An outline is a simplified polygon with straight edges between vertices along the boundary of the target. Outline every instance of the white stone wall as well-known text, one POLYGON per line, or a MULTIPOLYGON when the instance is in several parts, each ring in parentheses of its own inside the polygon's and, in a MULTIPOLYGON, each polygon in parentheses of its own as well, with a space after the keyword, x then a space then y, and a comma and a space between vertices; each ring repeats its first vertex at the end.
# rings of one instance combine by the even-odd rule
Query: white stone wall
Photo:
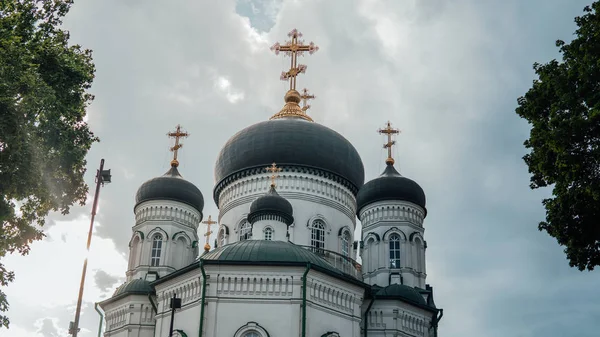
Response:
MULTIPOLYGON (((340 184, 323 177, 306 173, 283 171, 277 181, 277 192, 292 204, 294 213, 294 222, 289 229, 291 241, 299 245, 311 245, 311 222, 317 219, 323 220, 326 224, 325 243, 325 249, 341 253, 341 246, 339 232, 343 227, 349 231, 351 238, 350 243, 354 240, 353 235, 356 224, 356 199, 349 189, 340 184)), ((219 202, 219 224, 229 228, 229 236, 225 243, 231 243, 239 241, 240 235, 240 227, 245 221, 252 201, 268 192, 269 184, 269 175, 265 173, 242 178, 229 185, 221 191, 219 202)), ((217 242, 221 238, 217 235, 217 242)), ((350 257, 354 256, 350 251, 350 257)))
MULTIPOLYGON (((301 267, 255 266, 228 266, 206 265, 207 283, 203 336, 240 336, 243 331, 254 329, 259 332, 266 330, 272 336, 299 336, 301 328, 302 278, 305 268, 301 267)), ((307 336, 320 336, 329 331, 336 331, 342 336, 359 337, 363 289, 357 286, 312 270, 307 275, 307 336)), ((169 302, 174 292, 183 294, 182 309, 175 314, 174 328, 182 330, 189 336, 197 336, 199 327, 201 291, 202 282, 200 268, 186 274, 158 285, 157 290, 158 310, 155 337, 168 335, 170 320, 169 302)))
POLYGON ((147 296, 137 295, 131 295, 104 306, 103 309, 105 313, 105 330, 104 337, 152 337, 154 333, 154 327, 155 317, 153 309, 147 296))
POLYGON ((425 248, 423 220, 424 216, 424 210, 412 203, 400 201, 380 201, 364 207, 359 216, 363 225, 362 232, 363 247, 361 253, 364 282, 372 285, 376 284, 383 287, 395 283, 401 283, 413 287, 419 287, 425 289, 426 277, 425 248), (393 233, 400 236, 400 268, 390 268, 390 237, 393 233))
POLYGON ((394 300, 377 300, 376 298, 367 316, 368 337, 406 336, 433 337, 433 330, 431 327, 433 313, 400 301, 394 300))
POLYGON ((272 232, 271 241, 287 241, 288 226, 284 223, 280 221, 276 220, 260 220, 255 222, 252 226, 252 239, 257 240, 265 240, 265 232, 268 228, 272 232))
POLYGON ((141 278, 145 279, 149 271, 157 272, 161 277, 192 263, 198 255, 198 239, 197 231, 200 219, 200 213, 189 205, 175 201, 163 200, 142 202, 134 209, 136 222, 129 245, 130 250, 127 276, 128 280, 141 278), (153 240, 156 234, 161 234, 163 239, 159 266, 151 266, 151 259, 153 240))

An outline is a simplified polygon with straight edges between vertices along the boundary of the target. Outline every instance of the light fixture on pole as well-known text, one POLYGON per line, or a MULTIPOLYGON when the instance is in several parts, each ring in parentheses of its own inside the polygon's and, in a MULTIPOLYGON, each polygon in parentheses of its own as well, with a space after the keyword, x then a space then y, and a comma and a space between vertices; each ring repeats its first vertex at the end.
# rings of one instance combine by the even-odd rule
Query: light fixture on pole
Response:
POLYGON ((69 334, 75 337, 77 337, 79 330, 79 323, 82 300, 84 287, 87 268, 88 258, 91 242, 94 221, 96 213, 100 188, 102 186, 106 183, 111 183, 111 174, 110 170, 104 170, 104 159, 102 159, 95 178, 96 186, 91 215, 91 218, 86 247, 87 253, 84 261, 76 310, 74 321, 70 322, 69 327, 69 334))

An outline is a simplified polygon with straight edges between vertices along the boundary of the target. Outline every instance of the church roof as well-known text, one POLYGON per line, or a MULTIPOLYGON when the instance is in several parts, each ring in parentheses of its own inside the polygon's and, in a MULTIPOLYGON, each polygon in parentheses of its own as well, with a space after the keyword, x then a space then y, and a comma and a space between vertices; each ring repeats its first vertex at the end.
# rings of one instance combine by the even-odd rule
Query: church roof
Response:
POLYGON ((250 212, 247 217, 249 222, 252 223, 257 219, 263 215, 273 215, 281 217, 287 225, 293 224, 293 208, 290 202, 286 199, 282 197, 276 192, 275 188, 272 184, 268 192, 268 193, 256 199, 250 206, 250 212))
POLYGON ((113 295, 113 298, 122 295, 129 294, 127 295, 134 294, 145 295, 155 292, 150 282, 142 279, 136 279, 129 281, 118 287, 113 295))
POLYGON ((164 175, 149 180, 142 184, 138 190, 136 196, 136 206, 145 201, 154 200, 171 200, 181 202, 189 205, 199 211, 201 220, 204 203, 203 195, 199 189, 193 184, 182 177, 179 172, 176 166, 172 166, 164 175))
POLYGON ((317 266, 329 270, 336 270, 334 267, 314 253, 308 250, 289 242, 281 241, 259 240, 244 240, 220 247, 201 256, 201 260, 209 260, 225 262, 250 262, 254 264, 262 264, 266 265, 271 264, 306 263, 310 262, 313 266, 317 266))
POLYGON ((422 306, 428 306, 424 298, 421 294, 417 289, 410 287, 406 285, 398 284, 393 284, 383 288, 379 290, 376 294, 377 299, 397 299, 405 301, 422 306))
POLYGON ((358 153, 351 143, 340 134, 322 125, 299 118, 279 118, 252 125, 236 133, 224 146, 219 154, 215 167, 215 178, 217 183, 214 192, 214 198, 217 205, 219 192, 227 178, 250 169, 260 169, 274 162, 281 167, 290 166, 316 169, 340 178, 355 194, 364 182, 364 166, 358 153))
POLYGON ((378 177, 366 183, 359 191, 357 197, 357 214, 367 205, 375 202, 389 200, 396 200, 407 201, 415 204, 426 210, 426 198, 423 189, 414 181, 399 174, 394 167, 392 162, 388 164, 383 173, 378 177))

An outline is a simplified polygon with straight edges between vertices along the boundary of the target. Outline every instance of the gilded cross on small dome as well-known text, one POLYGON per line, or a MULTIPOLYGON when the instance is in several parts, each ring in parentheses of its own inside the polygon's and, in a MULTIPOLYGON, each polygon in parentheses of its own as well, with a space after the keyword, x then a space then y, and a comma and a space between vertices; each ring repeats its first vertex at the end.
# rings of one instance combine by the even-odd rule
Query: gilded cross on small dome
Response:
POLYGON ((209 236, 213 233, 210 229, 210 228, 212 224, 216 224, 217 222, 212 220, 211 216, 210 214, 207 220, 202 222, 202 223, 207 225, 207 231, 204 235, 206 238, 206 242, 204 248, 205 251, 209 251, 211 247, 209 243, 209 236))
POLYGON ((188 137, 189 133, 181 131, 181 127, 182 126, 178 125, 176 127, 176 131, 167 133, 168 137, 173 138, 175 138, 175 145, 169 149, 174 153, 173 161, 172 159, 171 163, 171 167, 178 167, 179 163, 177 159, 178 151, 179 149, 183 147, 183 144, 179 143, 180 138, 188 137))
POLYGON ((310 109, 311 106, 308 104, 308 100, 314 99, 317 97, 308 93, 310 92, 305 88, 304 88, 300 97, 302 100, 302 111, 306 111, 306 110, 310 109))
POLYGON ((279 176, 278 172, 282 172, 282 168, 278 167, 277 167, 276 163, 272 163, 272 165, 267 167, 266 170, 266 171, 271 173, 271 178, 270 176, 271 182, 271 187, 273 187, 273 189, 276 185, 275 182, 276 180, 279 176))
POLYGON ((388 157, 386 160, 386 164, 391 165, 395 164, 394 163, 394 159, 392 157, 392 147, 396 142, 392 140, 392 135, 398 134, 401 132, 397 129, 393 129, 389 120, 386 124, 386 128, 377 130, 380 132, 378 133, 387 135, 387 141, 388 142, 383 145, 384 150, 386 147, 388 151, 388 157))
POLYGON ((301 65, 297 64, 297 56, 302 55, 306 52, 312 54, 319 50, 319 47, 312 42, 307 45, 305 45, 303 40, 298 40, 303 36, 296 28, 287 34, 291 39, 283 45, 277 42, 270 48, 277 56, 281 51, 287 56, 291 56, 291 64, 290 69, 286 72, 282 72, 280 79, 288 82, 289 79, 290 90, 296 90, 296 79, 297 75, 306 71, 306 65, 301 65))

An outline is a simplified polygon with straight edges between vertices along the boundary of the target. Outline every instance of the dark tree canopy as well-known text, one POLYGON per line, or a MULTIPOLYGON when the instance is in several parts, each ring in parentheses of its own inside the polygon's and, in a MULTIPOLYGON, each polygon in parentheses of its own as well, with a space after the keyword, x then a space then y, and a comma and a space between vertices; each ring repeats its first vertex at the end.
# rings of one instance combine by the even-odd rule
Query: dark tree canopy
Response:
POLYGON ((524 96, 518 99, 517 114, 528 121, 532 126, 530 138, 523 144, 532 151, 523 157, 531 174, 531 189, 553 185, 553 196, 543 201, 546 211, 546 220, 540 223, 539 227, 557 240, 564 247, 570 266, 583 270, 592 270, 600 264, 600 14, 600 2, 596 2, 584 9, 584 15, 575 18, 577 29, 574 39, 569 43, 560 40, 556 42, 563 57, 562 61, 553 60, 546 64, 535 64, 534 69, 539 78, 524 96))
MULTIPOLYGON (((60 29, 61 19, 66 15, 72 4, 72 0, 9 0, 0 1, 0 314, 9 308, 5 293, 1 289, 14 280, 14 274, 6 269, 1 262, 6 253, 28 254, 30 243, 43 237, 41 229, 45 218, 52 210, 66 214, 74 203, 84 204, 88 188, 83 179, 86 164, 85 157, 92 144, 97 141, 84 120, 86 108, 94 97, 85 91, 90 87, 94 77, 94 68, 90 50, 83 50, 79 45, 69 46, 69 32, 60 29)), ((6 316, 0 315, 0 326, 8 327, 9 322, 6 316)))

